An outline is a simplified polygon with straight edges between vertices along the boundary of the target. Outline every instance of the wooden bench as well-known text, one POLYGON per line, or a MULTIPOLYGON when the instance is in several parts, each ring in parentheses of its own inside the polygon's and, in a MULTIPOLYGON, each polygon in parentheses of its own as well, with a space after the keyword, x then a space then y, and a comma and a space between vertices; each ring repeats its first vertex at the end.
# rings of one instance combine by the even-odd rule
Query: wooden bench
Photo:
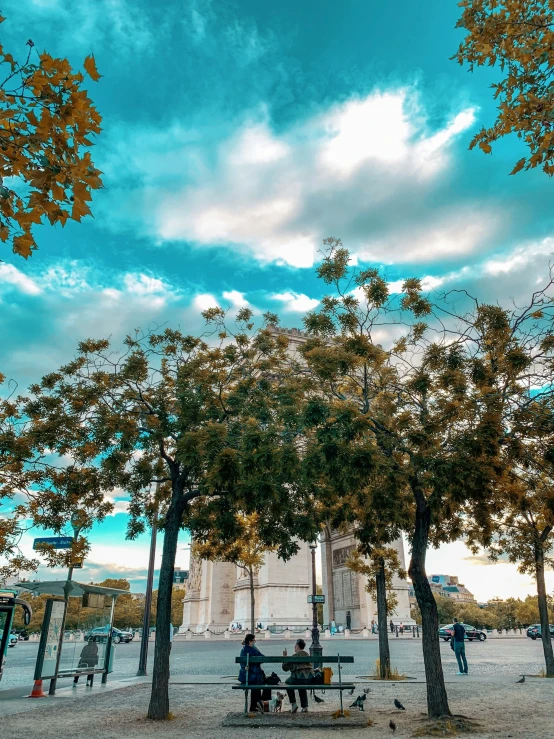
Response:
POLYGON ((250 664, 275 664, 294 663, 305 664, 308 659, 304 656, 253 656, 247 655, 235 657, 235 664, 244 665, 246 674, 246 683, 233 685, 232 689, 245 691, 245 701, 244 714, 248 714, 248 691, 254 689, 266 689, 277 690, 282 688, 287 689, 305 690, 320 689, 325 691, 330 690, 340 690, 340 715, 344 717, 343 698, 343 691, 354 689, 354 683, 343 683, 342 678, 342 664, 354 664, 354 657, 337 655, 328 657, 321 656, 309 658, 314 665, 329 664, 336 664, 338 668, 338 683, 324 684, 291 684, 285 683, 248 685, 249 668, 250 664))

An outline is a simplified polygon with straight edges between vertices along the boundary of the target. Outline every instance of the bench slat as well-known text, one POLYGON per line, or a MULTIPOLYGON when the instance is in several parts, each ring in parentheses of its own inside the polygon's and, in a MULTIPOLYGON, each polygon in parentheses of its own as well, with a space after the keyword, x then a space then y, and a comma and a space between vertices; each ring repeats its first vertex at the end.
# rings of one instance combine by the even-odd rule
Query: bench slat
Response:
POLYGON ((346 690, 355 687, 354 683, 349 683, 345 682, 340 685, 335 683, 328 685, 322 684, 318 685, 302 684, 304 685, 289 684, 291 685, 285 683, 268 685, 232 685, 232 689, 242 690, 261 689, 259 690, 268 689, 276 690, 275 689, 318 690, 346 690))
MULTIPOLYGON (((250 664, 261 664, 265 663, 269 664, 284 663, 304 663, 308 661, 306 657, 290 656, 284 657, 270 656, 250 656, 249 661, 250 664)), ((335 656, 326 657, 324 656, 319 657, 311 656, 309 661, 313 663, 324 663, 337 664, 339 661, 339 657, 335 656)), ((353 664, 355 660, 353 656, 340 657, 340 664, 353 664)), ((246 664, 247 660, 247 656, 237 656, 234 661, 238 664, 246 664)))

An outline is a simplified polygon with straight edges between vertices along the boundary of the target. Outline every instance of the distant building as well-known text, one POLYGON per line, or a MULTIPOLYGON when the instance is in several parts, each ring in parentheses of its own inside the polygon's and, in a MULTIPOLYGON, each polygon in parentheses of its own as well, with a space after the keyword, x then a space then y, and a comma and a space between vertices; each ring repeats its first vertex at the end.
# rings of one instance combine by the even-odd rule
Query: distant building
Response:
POLYGON ((180 568, 176 566, 174 572, 173 585, 174 589, 185 589, 188 581, 189 575, 189 570, 185 570, 180 568))
MULTIPOLYGON (((471 603, 476 603, 476 600, 472 593, 462 584, 460 584, 456 576, 442 575, 429 575, 428 578, 431 589, 438 596, 452 599, 460 602, 471 603)), ((410 606, 416 605, 415 591, 412 584, 409 585, 409 594, 410 606)))
POLYGON ((458 577, 446 575, 436 575, 432 574, 428 578, 432 588, 437 586, 442 590, 441 594, 460 602, 471 603, 476 603, 476 600, 474 596, 463 584, 459 583, 458 577))

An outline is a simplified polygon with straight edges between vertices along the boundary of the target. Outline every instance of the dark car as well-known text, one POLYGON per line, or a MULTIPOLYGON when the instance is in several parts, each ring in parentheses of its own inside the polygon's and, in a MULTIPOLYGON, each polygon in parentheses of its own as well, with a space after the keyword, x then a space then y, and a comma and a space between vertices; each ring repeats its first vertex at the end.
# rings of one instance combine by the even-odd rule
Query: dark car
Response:
MULTIPOLYGON (((541 637, 542 633, 540 624, 536 624, 534 625, 530 625, 527 630, 527 636, 534 640, 541 637)), ((549 624, 551 636, 554 636, 554 625, 549 624)))
MULTIPOLYGON (((84 640, 87 641, 93 640, 100 641, 106 641, 109 633, 109 627, 105 626, 93 629, 85 633, 84 640)), ((117 644, 121 642, 128 643, 134 639, 134 632, 130 631, 125 631, 114 628, 112 630, 113 643, 117 644)))
MULTIPOLYGON (((462 623, 466 633, 466 638, 470 641, 476 640, 485 641, 487 637, 485 632, 470 625, 462 623)), ((453 630, 453 624, 440 627, 438 636, 448 642, 452 638, 453 630)))

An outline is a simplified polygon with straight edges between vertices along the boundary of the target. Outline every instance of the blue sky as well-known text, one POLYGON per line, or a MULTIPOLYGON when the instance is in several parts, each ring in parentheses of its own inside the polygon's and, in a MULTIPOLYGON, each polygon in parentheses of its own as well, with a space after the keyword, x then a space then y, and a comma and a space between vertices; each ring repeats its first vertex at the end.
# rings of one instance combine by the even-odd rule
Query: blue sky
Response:
MULTIPOLYGON (((78 66, 93 51, 102 79, 88 87, 103 117, 103 131, 93 149, 93 160, 104 173, 105 189, 94 194, 93 218, 63 229, 46 226, 36 232, 40 249, 27 263, 6 252, 0 265, 0 369, 22 387, 68 360, 80 338, 111 335, 117 340, 133 328, 168 322, 190 332, 202 326, 198 311, 211 305, 277 310, 285 327, 301 326, 301 313, 316 306, 323 293, 313 271, 323 237, 340 236, 360 262, 380 265, 392 283, 411 274, 425 278, 427 286, 464 286, 485 299, 502 301, 527 295, 545 275, 553 244, 552 182, 539 171, 507 176, 523 149, 516 139, 495 146, 491 157, 467 148, 477 128, 493 123, 495 112, 490 87, 495 71, 469 73, 450 60, 463 34, 454 28, 459 11, 456 1, 305 0, 301 2, 186 0, 4 0, 2 41, 11 52, 23 56, 27 39, 78 66)), ((125 505, 120 499, 117 514, 95 532, 87 576, 97 578, 114 569, 127 573, 139 591, 145 574, 148 542, 124 543, 125 505)), ((527 593, 532 587, 529 579, 515 576, 512 566, 484 567, 460 543, 430 554, 430 569, 459 574, 480 597, 527 593)))

